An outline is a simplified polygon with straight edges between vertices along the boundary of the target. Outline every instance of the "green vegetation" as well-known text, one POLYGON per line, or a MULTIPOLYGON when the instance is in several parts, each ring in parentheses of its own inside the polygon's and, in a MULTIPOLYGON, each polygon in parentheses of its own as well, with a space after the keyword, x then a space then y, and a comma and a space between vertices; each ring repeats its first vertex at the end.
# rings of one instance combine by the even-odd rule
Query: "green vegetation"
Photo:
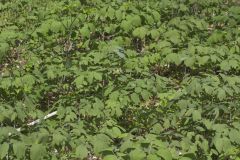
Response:
POLYGON ((15 159, 90 159, 94 156, 104 160, 240 160, 240 6, 238 0, 120 0, 113 1, 106 0, 1 0, 0 5, 0 134, 0 159, 10 160, 15 159), (57 115, 42 121, 38 124, 31 126, 26 125, 36 119, 41 119, 46 115, 57 110, 57 115), (22 131, 17 130, 20 126, 22 131))

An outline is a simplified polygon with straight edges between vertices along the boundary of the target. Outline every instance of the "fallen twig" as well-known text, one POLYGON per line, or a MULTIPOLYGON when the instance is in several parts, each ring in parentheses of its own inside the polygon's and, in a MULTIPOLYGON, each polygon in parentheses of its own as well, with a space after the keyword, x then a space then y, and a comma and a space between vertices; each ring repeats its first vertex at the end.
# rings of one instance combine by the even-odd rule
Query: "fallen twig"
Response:
MULTIPOLYGON (((47 115, 43 117, 43 120, 47 119, 57 114, 57 111, 53 111, 55 112, 50 113, 47 115)), ((28 126, 32 126, 41 122, 41 119, 37 119, 37 120, 31 122, 26 125, 28 126)), ((19 132, 21 131, 21 127, 19 128, 15 129, 19 132)), ((11 133, 8 134, 11 135, 11 133)))

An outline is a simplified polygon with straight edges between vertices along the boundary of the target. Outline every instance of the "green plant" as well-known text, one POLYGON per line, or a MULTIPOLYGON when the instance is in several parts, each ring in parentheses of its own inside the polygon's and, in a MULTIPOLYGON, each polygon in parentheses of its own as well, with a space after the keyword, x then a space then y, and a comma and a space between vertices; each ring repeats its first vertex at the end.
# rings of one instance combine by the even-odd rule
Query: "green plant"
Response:
POLYGON ((94 156, 106 160, 157 160, 162 159, 167 160, 180 159, 215 160, 240 159, 240 83, 239 79, 240 67, 240 25, 240 7, 237 0, 170 0, 132 1, 120 0, 116 1, 104 0, 87 1, 81 0, 10 0, 0 2, 0 151, 0 159, 89 159, 94 156), (26 125, 36 119, 41 119, 52 111, 57 111, 57 115, 32 126, 26 125), (17 130, 21 126, 21 133, 17 130))

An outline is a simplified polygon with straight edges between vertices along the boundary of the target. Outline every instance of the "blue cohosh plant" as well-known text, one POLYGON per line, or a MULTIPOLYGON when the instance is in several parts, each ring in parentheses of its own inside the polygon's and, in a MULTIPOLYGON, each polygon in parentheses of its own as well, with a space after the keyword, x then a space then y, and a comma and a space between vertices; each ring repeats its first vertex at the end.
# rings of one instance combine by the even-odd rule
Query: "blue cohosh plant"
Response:
POLYGON ((235 160, 240 159, 240 50, 240 7, 238 0, 153 0, 135 1, 119 0, 115 1, 107 0, 97 0, 93 1, 77 0, 11 0, 0 2, 0 134, 0 159, 90 159, 94 156, 104 160, 193 160, 235 160), (44 116, 56 111, 57 115, 44 120, 44 116), (27 125, 37 119, 41 119, 37 125, 27 125))

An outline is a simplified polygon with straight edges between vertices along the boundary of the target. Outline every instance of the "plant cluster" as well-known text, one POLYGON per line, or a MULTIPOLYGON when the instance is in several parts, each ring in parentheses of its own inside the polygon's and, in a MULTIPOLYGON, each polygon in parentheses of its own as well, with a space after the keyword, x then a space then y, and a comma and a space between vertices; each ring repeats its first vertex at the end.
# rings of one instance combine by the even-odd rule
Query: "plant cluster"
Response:
POLYGON ((0 144, 0 159, 54 159, 90 159, 94 156, 104 160, 217 160, 240 160, 240 6, 238 0, 118 0, 114 1, 108 0, 1 0, 0 5, 0 144), (27 123, 44 116, 56 110, 58 114, 34 126, 26 126, 27 123), (21 127, 21 132, 16 131, 17 127, 21 127))

